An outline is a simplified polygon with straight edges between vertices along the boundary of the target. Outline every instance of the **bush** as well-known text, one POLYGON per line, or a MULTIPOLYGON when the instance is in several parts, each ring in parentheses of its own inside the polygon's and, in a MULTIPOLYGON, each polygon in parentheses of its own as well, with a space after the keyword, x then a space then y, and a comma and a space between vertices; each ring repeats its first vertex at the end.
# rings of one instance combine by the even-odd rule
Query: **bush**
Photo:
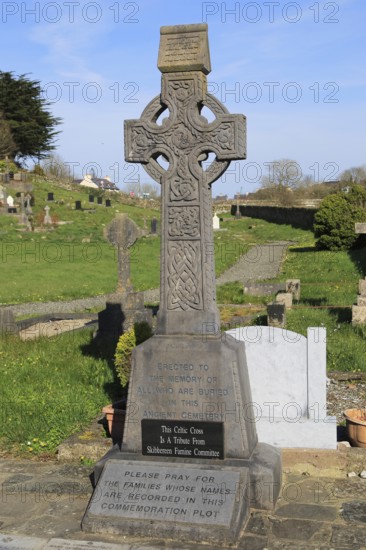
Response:
POLYGON ((355 222, 366 222, 366 190, 359 186, 353 186, 346 192, 339 192, 328 196, 322 201, 321 205, 314 218, 314 232, 317 239, 317 248, 331 250, 344 250, 352 248, 357 244, 361 244, 359 237, 355 232, 355 222))
POLYGON ((129 381, 131 362, 131 356, 134 348, 152 336, 152 330, 149 324, 145 321, 133 324, 135 326, 122 334, 118 342, 115 355, 115 364, 117 375, 120 380, 122 388, 125 388, 129 381))

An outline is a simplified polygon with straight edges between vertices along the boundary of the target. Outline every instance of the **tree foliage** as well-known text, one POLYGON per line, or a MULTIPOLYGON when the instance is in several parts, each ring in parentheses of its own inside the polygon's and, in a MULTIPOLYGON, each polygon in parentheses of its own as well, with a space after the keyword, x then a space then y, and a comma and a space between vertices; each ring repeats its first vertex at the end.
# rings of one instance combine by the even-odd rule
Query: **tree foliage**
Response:
POLYGON ((27 157, 34 157, 41 158, 54 149, 54 140, 59 131, 54 130, 61 121, 61 119, 52 115, 47 109, 49 104, 42 96, 42 90, 39 81, 28 79, 26 75, 15 76, 12 72, 0 72, 0 111, 3 115, 3 119, 11 133, 14 147, 9 156, 20 162, 27 157))
POLYGON ((323 200, 319 209, 315 215, 314 224, 314 232, 317 239, 317 247, 322 249, 335 250, 348 249, 356 245, 359 238, 355 231, 355 222, 366 222, 366 189, 360 186, 353 186, 346 192, 340 192, 329 195, 323 200))
POLYGON ((10 127, 9 123, 6 121, 4 116, 2 112, 0 112, 0 159, 4 159, 12 156, 16 147, 10 127))

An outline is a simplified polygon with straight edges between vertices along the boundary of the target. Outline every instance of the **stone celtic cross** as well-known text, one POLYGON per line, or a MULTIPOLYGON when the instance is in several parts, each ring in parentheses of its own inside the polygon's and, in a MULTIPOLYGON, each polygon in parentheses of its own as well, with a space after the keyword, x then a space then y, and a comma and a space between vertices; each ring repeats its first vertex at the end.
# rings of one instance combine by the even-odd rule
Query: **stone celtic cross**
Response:
POLYGON ((117 292, 124 294, 130 292, 133 290, 130 278, 130 258, 129 249, 136 241, 140 234, 140 230, 133 220, 129 219, 128 215, 119 213, 108 225, 105 229, 105 236, 111 244, 117 248, 118 258, 118 277, 117 292))
POLYGON ((208 93, 206 76, 211 70, 206 24, 162 27, 158 63, 158 67, 162 73, 162 92, 145 107, 140 119, 125 121, 125 161, 141 163, 148 174, 162 186, 162 231, 160 305, 157 331, 161 334, 192 334, 212 331, 216 333, 219 318, 216 302, 211 194, 211 185, 227 168, 231 160, 246 158, 246 121, 244 115, 231 115, 217 99, 208 93), (200 113, 205 106, 216 116, 210 124, 200 113), (206 170, 202 165, 210 153, 214 153, 215 159, 206 170), (168 114, 159 125, 160 117, 165 110, 168 114), (166 160, 167 166, 159 162, 159 156, 166 160))

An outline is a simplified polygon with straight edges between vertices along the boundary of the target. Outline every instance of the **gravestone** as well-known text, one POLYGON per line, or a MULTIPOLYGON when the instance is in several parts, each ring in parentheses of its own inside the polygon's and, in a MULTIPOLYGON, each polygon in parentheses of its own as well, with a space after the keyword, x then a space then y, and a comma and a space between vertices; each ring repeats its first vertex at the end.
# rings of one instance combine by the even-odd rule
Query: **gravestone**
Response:
POLYGON ((89 195, 89 203, 94 203, 94 195, 89 195))
POLYGON ((293 300, 298 302, 299 300, 300 302, 300 279, 287 279, 285 284, 286 284, 285 292, 291 292, 293 296, 293 300))
POLYGON ((292 308, 293 298, 293 294, 290 292, 278 292, 275 298, 275 303, 284 304, 287 310, 292 308))
POLYGON ((217 215, 216 212, 213 217, 212 224, 213 222, 213 230, 219 230, 220 228, 220 219, 217 215))
POLYGON ((278 327, 281 328, 285 327, 286 323, 286 307, 284 303, 275 302, 267 305, 267 322, 268 326, 278 327))
POLYGON ((13 334, 18 332, 18 328, 15 319, 14 314, 12 309, 4 307, 0 309, 0 334, 3 336, 9 333, 13 334))
POLYGON ((118 281, 116 291, 114 294, 109 295, 105 309, 98 314, 98 336, 107 337, 113 341, 117 342, 121 334, 133 326, 135 322, 146 321, 151 323, 152 318, 151 310, 144 309, 144 297, 142 292, 134 292, 130 277, 130 248, 141 234, 139 227, 129 218, 127 214, 117 214, 115 218, 105 229, 104 233, 106 238, 112 245, 116 247, 118 259, 118 281))
POLYGON ((81 202, 82 201, 79 200, 75 201, 75 210, 81 210, 82 206, 81 208, 81 202))
POLYGON ((109 199, 108 198, 105 202, 105 206, 107 207, 111 207, 111 200, 109 199))
POLYGON ((25 194, 25 211, 27 215, 29 215, 33 214, 33 212, 31 204, 32 197, 28 192, 26 196, 25 194))
POLYGON ((44 209, 45 210, 45 214, 43 222, 43 224, 48 225, 48 224, 52 224, 52 219, 49 213, 50 209, 50 208, 47 204, 44 209))
POLYGON ((97 203, 98 205, 102 205, 103 203, 103 198, 101 197, 97 197, 97 203))
POLYGON ((280 291, 285 291, 285 283, 265 283, 253 282, 249 280, 244 283, 243 290, 244 293, 254 296, 269 296, 276 293, 280 291))
POLYGON ((156 218, 152 218, 151 223, 151 234, 156 235, 158 232, 158 219, 156 218))
POLYGON ((20 201, 20 207, 19 224, 22 225, 26 225, 28 228, 28 217, 26 213, 25 206, 25 197, 24 192, 21 192, 20 201))
POLYGON ((52 192, 48 192, 47 199, 47 201, 54 201, 54 193, 52 192))
POLYGON ((257 430, 260 440, 281 447, 292 448, 337 449, 337 425, 335 416, 327 416, 326 387, 326 329, 322 327, 311 327, 307 329, 307 337, 291 331, 270 326, 248 326, 229 330, 225 333, 245 343, 246 353, 252 392, 257 430), (263 380, 270 380, 271 384, 264 384, 263 380))
POLYGON ((252 408, 252 402, 244 345, 228 336, 222 341, 215 292, 211 195, 211 185, 227 168, 231 160, 245 158, 245 116, 231 115, 215 97, 207 93, 206 75, 210 72, 207 24, 162 27, 158 64, 162 77, 162 93, 148 104, 139 120, 125 120, 125 160, 132 162, 140 162, 150 176, 162 186, 162 224, 160 305, 156 335, 135 348, 133 354, 122 449, 115 449, 97 465, 94 474, 98 483, 83 520, 83 529, 95 532, 111 532, 144 537, 166 537, 180 541, 219 544, 234 544, 248 519, 251 506, 263 509, 272 509, 279 493, 281 478, 281 462, 279 449, 258 442, 252 408), (210 124, 200 113, 204 105, 217 117, 210 124), (212 151, 217 157, 205 171, 201 164, 212 151), (166 170, 158 163, 159 154, 170 164, 166 170), (164 110, 167 116, 161 125, 155 123, 164 110))
POLYGON ((14 208, 14 198, 10 195, 8 195, 6 201, 9 209, 10 208, 14 208))

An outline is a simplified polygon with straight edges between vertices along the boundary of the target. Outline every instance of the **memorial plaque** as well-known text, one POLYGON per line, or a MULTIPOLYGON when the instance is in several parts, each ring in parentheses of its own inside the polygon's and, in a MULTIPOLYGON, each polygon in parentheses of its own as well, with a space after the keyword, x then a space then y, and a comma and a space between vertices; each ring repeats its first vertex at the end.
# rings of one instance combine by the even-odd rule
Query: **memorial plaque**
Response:
POLYGON ((165 421, 144 419, 141 421, 142 437, 142 454, 150 456, 159 456, 186 457, 200 459, 224 459, 224 444, 223 423, 219 422, 197 422, 175 421, 165 421))
POLYGON ((196 466, 181 464, 155 463, 138 461, 110 460, 106 465, 98 484, 98 490, 94 493, 83 521, 92 530, 108 518, 110 532, 128 533, 131 528, 138 535, 140 526, 144 533, 148 530, 155 534, 158 528, 161 537, 173 530, 178 523, 195 532, 195 540, 207 539, 209 532, 213 540, 218 540, 224 527, 234 534, 245 517, 241 517, 244 509, 248 513, 248 508, 240 506, 248 486, 248 470, 244 468, 241 472, 230 468, 209 468, 205 466, 196 466))

